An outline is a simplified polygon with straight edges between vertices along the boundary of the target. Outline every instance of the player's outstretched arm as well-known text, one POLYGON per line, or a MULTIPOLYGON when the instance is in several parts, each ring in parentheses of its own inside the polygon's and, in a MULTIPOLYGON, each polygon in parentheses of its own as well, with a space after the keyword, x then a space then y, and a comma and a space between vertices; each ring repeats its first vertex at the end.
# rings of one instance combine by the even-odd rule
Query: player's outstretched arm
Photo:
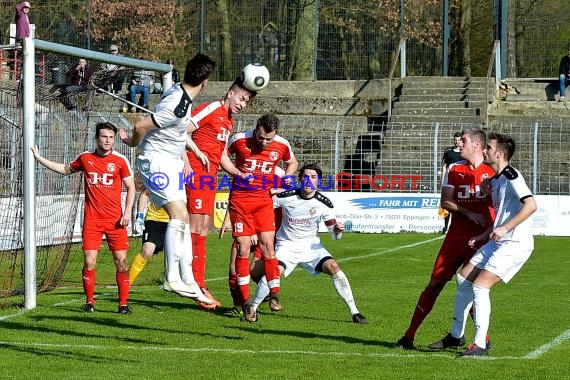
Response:
POLYGON ((121 141, 128 146, 133 147, 135 146, 133 145, 132 144, 132 137, 129 137, 126 132, 125 129, 121 128, 118 130, 118 134, 121 141))
POLYGON ((42 165, 50 170, 60 174, 67 175, 71 174, 72 172, 71 168, 68 165, 52 161, 41 156, 39 152, 39 147, 35 146, 31 148, 31 150, 35 159, 42 165))
POLYGON ((137 122, 134 127, 130 146, 137 146, 144 137, 146 133, 152 130, 158 128, 154 124, 153 120, 152 120, 151 116, 148 116, 143 119, 137 122))

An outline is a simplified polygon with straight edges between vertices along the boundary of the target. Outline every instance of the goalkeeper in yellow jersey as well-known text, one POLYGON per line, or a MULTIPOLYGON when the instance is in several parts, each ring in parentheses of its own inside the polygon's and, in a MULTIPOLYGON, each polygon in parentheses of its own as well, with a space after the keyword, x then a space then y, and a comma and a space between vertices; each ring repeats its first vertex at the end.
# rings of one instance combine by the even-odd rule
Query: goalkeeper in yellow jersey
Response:
POLYGON ((170 219, 167 212, 163 208, 157 209, 154 204, 150 201, 149 193, 146 189, 140 193, 137 205, 137 214, 136 219, 133 225, 133 235, 142 235, 143 243, 141 253, 136 254, 132 261, 129 271, 129 276, 130 282, 132 285, 145 266, 147 262, 154 254, 158 254, 164 247, 165 235, 167 226, 170 219), (145 218, 145 211, 148 205, 145 218))

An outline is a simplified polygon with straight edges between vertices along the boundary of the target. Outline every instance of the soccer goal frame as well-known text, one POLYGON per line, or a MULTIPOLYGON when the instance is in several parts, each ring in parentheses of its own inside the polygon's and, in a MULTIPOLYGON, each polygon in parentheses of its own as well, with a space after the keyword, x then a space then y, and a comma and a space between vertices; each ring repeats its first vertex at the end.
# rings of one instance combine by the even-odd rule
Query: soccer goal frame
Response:
POLYGON ((158 63, 93 51, 26 37, 22 42, 22 100, 23 116, 22 120, 23 148, 23 210, 24 294, 24 309, 32 309, 37 306, 36 255, 37 246, 36 241, 36 194, 35 161, 31 149, 35 144, 36 82, 35 67, 36 49, 71 56, 104 62, 117 65, 140 69, 151 70, 162 74, 162 87, 165 91, 172 86, 171 67, 167 64, 158 63))

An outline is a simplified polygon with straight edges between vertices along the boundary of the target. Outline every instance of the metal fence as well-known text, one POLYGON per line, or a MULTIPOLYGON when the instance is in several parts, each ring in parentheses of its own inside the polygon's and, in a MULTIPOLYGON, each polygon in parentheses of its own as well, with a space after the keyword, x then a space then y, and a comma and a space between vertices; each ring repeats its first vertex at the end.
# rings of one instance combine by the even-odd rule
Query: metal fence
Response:
MULTIPOLYGON (((264 0, 189 1, 157 0, 150 2, 131 0, 112 2, 101 0, 56 0, 47 2, 33 2, 29 20, 35 24, 37 38, 63 44, 107 52, 111 44, 118 44, 122 54, 132 57, 163 62, 172 57, 181 69, 189 55, 202 51, 214 57, 220 63, 214 80, 230 80, 247 62, 263 61, 270 69, 272 78, 278 80, 311 79, 362 79, 386 77, 401 35, 407 37, 406 60, 408 75, 442 75, 442 17, 444 0, 356 0, 349 3, 333 0, 264 0), (402 14, 404 25, 399 25, 402 14), (399 7, 404 4, 403 13, 399 7), (307 70, 312 76, 306 77, 307 70)), ((528 77, 556 77, 560 57, 566 53, 566 45, 570 39, 570 24, 563 2, 509 1, 509 46, 513 47, 508 56, 509 76, 528 77)), ((469 34, 471 75, 485 76, 494 38, 490 31, 496 29, 494 2, 472 2, 472 20, 469 34)), ((464 31, 459 30, 460 1, 451 0, 450 21, 449 75, 461 75, 466 63, 458 46, 459 37, 464 38, 464 31)), ((13 18, 15 2, 0 2, 0 26, 6 44, 10 22, 13 18)))

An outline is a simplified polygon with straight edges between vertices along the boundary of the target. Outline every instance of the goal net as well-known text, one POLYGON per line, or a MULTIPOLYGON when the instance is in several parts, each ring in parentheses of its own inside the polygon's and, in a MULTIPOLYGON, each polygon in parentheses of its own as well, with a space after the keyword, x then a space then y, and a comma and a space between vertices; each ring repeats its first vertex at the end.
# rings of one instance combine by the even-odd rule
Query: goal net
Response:
MULTIPOLYGON (((67 266, 75 265, 79 274, 82 263, 78 260, 69 260, 72 250, 81 251, 80 241, 83 200, 83 175, 62 176, 35 164, 30 148, 37 144, 42 155, 55 162, 68 163, 83 151, 94 148, 94 125, 100 122, 110 122, 129 131, 137 119, 136 114, 121 113, 122 109, 141 108, 142 104, 128 102, 123 94, 133 74, 143 73, 156 76, 155 80, 165 89, 171 86, 169 65, 96 52, 39 40, 25 39, 21 45, 2 46, 0 77, 0 238, 0 297, 24 294, 24 307, 35 308, 37 291, 48 291, 60 284, 67 266), (121 95, 113 93, 113 84, 125 82, 121 95)), ((117 141, 115 148, 130 158, 134 168, 134 151, 117 141)), ((81 282, 78 274, 74 282, 81 282)))

